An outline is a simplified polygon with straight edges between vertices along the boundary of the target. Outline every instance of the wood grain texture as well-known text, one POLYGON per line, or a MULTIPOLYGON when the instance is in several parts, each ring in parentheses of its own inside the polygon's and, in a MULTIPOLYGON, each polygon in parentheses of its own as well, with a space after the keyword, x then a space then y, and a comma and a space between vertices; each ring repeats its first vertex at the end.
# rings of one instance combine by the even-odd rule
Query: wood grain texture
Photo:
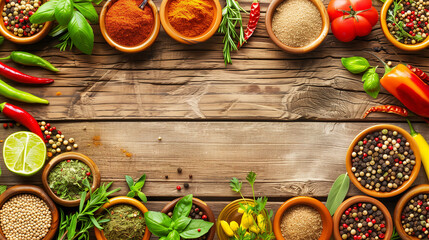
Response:
MULTIPOLYGON (((222 37, 218 34, 206 42, 195 46, 189 46, 175 42, 162 30, 155 44, 149 50, 136 54, 123 54, 110 47, 101 36, 98 25, 94 25, 95 39, 94 55, 88 56, 76 50, 72 52, 60 52, 54 46, 58 40, 47 38, 37 45, 21 46, 5 43, 0 50, 0 56, 6 55, 13 50, 26 50, 42 56, 49 60, 62 71, 56 74, 30 67, 18 66, 19 69, 29 74, 54 78, 57 82, 47 87, 33 87, 12 83, 13 86, 51 100, 51 106, 40 106, 11 102, 23 107, 36 117, 50 120, 75 119, 85 120, 92 119, 104 120, 119 119, 137 120, 142 119, 235 119, 258 120, 359 120, 367 108, 381 104, 401 104, 383 89, 378 99, 372 99, 364 93, 360 76, 351 75, 341 66, 340 58, 356 55, 364 55, 371 58, 372 65, 377 64, 376 60, 362 51, 370 51, 375 47, 384 47, 379 56, 394 63, 403 62, 415 65, 429 72, 428 50, 412 53, 403 52, 387 42, 378 23, 369 36, 355 40, 351 43, 340 43, 331 33, 321 46, 313 52, 301 56, 291 55, 281 51, 269 38, 265 30, 265 12, 270 1, 262 0, 262 16, 258 28, 248 44, 237 52, 232 54, 233 64, 225 67, 222 54, 222 37), (56 92, 61 92, 62 96, 56 96, 56 92)), ((399 120, 395 116, 383 114, 370 116, 372 120, 388 121, 399 120)), ((241 4, 249 10, 251 1, 240 0, 241 4)), ((382 5, 378 0, 373 2, 379 10, 382 5)), ((156 5, 160 6, 161 0, 155 0, 156 5)), ((325 6, 330 1, 324 0, 325 6)), ((12 66, 17 66, 8 62, 12 66)))

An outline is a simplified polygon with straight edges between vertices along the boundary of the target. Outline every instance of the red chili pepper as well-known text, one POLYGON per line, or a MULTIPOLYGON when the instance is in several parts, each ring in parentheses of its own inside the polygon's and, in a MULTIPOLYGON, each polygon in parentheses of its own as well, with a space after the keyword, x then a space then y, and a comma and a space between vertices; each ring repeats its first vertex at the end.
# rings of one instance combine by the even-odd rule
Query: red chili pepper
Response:
POLYGON ((414 73, 422 80, 427 84, 429 84, 429 76, 424 72, 420 69, 412 66, 408 64, 407 67, 414 73))
MULTIPOLYGON (((259 4, 258 0, 254 0, 252 4, 250 14, 249 21, 247 25, 247 27, 244 33, 244 38, 246 42, 253 34, 257 26, 260 16, 260 2, 259 4)), ((241 47, 239 42, 238 47, 238 48, 241 47)))
POLYGON ((8 66, 0 62, 0 75, 1 75, 9 79, 13 80, 17 82, 29 84, 48 84, 54 82, 54 80, 53 79, 45 78, 40 78, 27 75, 21 72, 14 68, 8 66))
POLYGON ((380 106, 372 107, 366 111, 363 117, 364 118, 365 118, 371 113, 376 112, 393 113, 401 116, 406 117, 408 116, 408 112, 407 109, 398 106, 390 105, 382 105, 380 106))
POLYGON ((32 132, 36 134, 42 138, 44 140, 43 134, 37 121, 34 117, 24 110, 23 109, 11 104, 4 102, 0 104, 0 111, 2 112, 8 117, 23 125, 29 129, 32 132))

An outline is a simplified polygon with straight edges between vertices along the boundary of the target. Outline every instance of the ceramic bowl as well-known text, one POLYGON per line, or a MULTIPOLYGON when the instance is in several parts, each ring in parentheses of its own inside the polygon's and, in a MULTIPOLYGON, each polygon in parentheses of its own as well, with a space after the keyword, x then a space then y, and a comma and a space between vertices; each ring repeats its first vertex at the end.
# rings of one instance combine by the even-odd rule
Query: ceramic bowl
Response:
POLYGON ((167 8, 172 0, 163 0, 160 9, 161 24, 168 35, 177 41, 186 44, 197 44, 205 41, 212 37, 217 31, 221 22, 222 18, 222 8, 220 4, 219 0, 210 0, 214 3, 212 4, 215 9, 215 13, 213 21, 211 25, 206 32, 199 36, 193 37, 187 37, 181 34, 172 27, 168 20, 167 13, 167 8))
POLYGON ((393 219, 397 233, 400 235, 401 239, 406 240, 418 240, 419 238, 411 236, 405 233, 401 223, 402 219, 401 218, 402 212, 405 206, 411 199, 412 198, 419 194, 424 193, 429 194, 429 185, 427 184, 424 184, 416 186, 404 194, 399 200, 396 205, 394 212, 393 219))
POLYGON ((405 130, 397 126, 388 124, 383 124, 381 125, 377 125, 367 128, 357 135, 350 145, 347 152, 346 159, 346 167, 348 175, 351 181, 359 190, 368 195, 379 198, 386 198, 395 196, 403 192, 411 186, 418 176, 421 165, 421 155, 417 144, 411 135, 405 130), (396 189, 392 191, 388 192, 376 192, 378 191, 368 189, 361 185, 351 170, 352 166, 351 154, 355 145, 368 134, 373 132, 383 130, 381 129, 386 129, 396 131, 400 134, 405 137, 410 144, 411 149, 414 151, 415 159, 416 163, 412 171, 409 179, 396 189))
POLYGON ((382 29, 383 32, 387 39, 396 47, 406 51, 416 51, 421 50, 429 46, 429 37, 424 40, 423 42, 416 44, 412 45, 408 44, 404 44, 396 40, 395 38, 390 32, 387 26, 387 20, 386 22, 387 14, 389 8, 393 2, 393 0, 386 0, 386 1, 383 5, 380 14, 380 21, 382 29))
MULTIPOLYGON (((59 214, 55 204, 43 190, 43 189, 37 186, 31 185, 17 185, 8 189, 4 193, 0 195, 0 209, 2 208, 4 203, 14 196, 21 194, 31 194, 36 196, 43 200, 46 203, 50 210, 52 215, 52 221, 50 229, 46 235, 42 240, 48 240, 53 239, 58 228, 59 222, 59 214)), ((0 239, 6 239, 1 229, 0 230, 0 239)))
MULTIPOLYGON (((230 203, 222 210, 217 219, 216 226, 216 230, 219 240, 230 240, 230 237, 227 236, 222 229, 220 225, 222 220, 223 220, 229 223, 232 221, 236 221, 240 226, 242 215, 242 214, 238 212, 238 210, 240 206, 240 204, 245 204, 245 202, 253 202, 253 200, 251 199, 238 199, 230 203)), ((272 224, 270 220, 266 222, 267 231, 268 233, 272 232, 272 224)), ((267 213, 263 212, 265 219, 269 219, 267 213)))
MULTIPOLYGON (((199 208, 205 213, 206 213, 208 221, 212 222, 214 224, 210 230, 206 235, 206 240, 213 240, 215 235, 216 229, 215 223, 216 223, 215 217, 210 207, 203 201, 197 198, 193 198, 193 204, 197 206, 199 208)), ((176 204, 181 198, 177 198, 169 203, 163 208, 161 212, 167 214, 169 213, 167 212, 173 212, 174 208, 176 204)))
POLYGON ((326 9, 322 1, 318 0, 310 0, 317 8, 321 14, 322 20, 322 30, 319 36, 313 42, 306 46, 300 47, 292 47, 285 44, 278 39, 274 33, 272 29, 272 20, 277 8, 284 0, 273 0, 270 4, 267 10, 265 22, 267 31, 269 36, 274 43, 283 50, 289 53, 294 54, 303 54, 312 51, 318 47, 324 40, 328 34, 330 23, 328 14, 326 9))
MULTIPOLYGON (((53 24, 51 21, 44 23, 45 24, 41 31, 38 33, 30 37, 19 37, 14 35, 13 33, 6 29, 6 27, 4 24, 4 20, 0 21, 0 34, 10 41, 19 44, 33 44, 38 42, 48 35, 51 29, 53 24)), ((0 0, 0 7, 2 13, 6 1, 4 0, 0 0)), ((45 2, 47 1, 42 1, 45 2)))
POLYGON ((158 10, 156 5, 150 0, 148 1, 147 5, 150 6, 154 15, 154 26, 151 34, 145 41, 140 44, 136 46, 130 47, 121 45, 115 42, 107 33, 106 29, 105 20, 106 14, 108 10, 116 0, 108 0, 104 5, 100 14, 99 20, 100 28, 102 34, 107 43, 114 48, 122 52, 129 53, 135 53, 143 51, 152 45, 155 41, 159 33, 160 27, 160 20, 158 10))
MULTIPOLYGON (((131 198, 124 196, 118 196, 120 197, 115 197, 111 199, 109 199, 109 202, 104 204, 101 209, 97 212, 98 214, 107 209, 113 206, 122 204, 126 205, 130 205, 135 207, 141 211, 143 213, 147 212, 148 210, 144 205, 143 203, 133 198, 131 198)), ((102 230, 101 232, 98 228, 94 227, 94 229, 95 235, 97 240, 107 240, 105 236, 102 230)), ((142 240, 149 240, 151 236, 151 234, 147 226, 146 227, 144 236, 142 240)))
MULTIPOLYGON (((96 164, 88 157, 82 154, 74 152, 68 152, 59 155, 53 158, 45 167, 42 174, 42 182, 45 189, 48 194, 54 201, 60 205, 67 207, 74 207, 79 205, 81 199, 73 200, 65 200, 60 198, 53 192, 49 186, 48 181, 48 177, 50 172, 58 163, 69 159, 73 159, 78 160, 86 164, 91 169, 92 177, 93 175, 92 191, 95 191, 100 185, 101 178, 99 170, 96 164)), ((89 197, 89 192, 85 198, 88 199, 89 197)))
POLYGON ((392 235, 393 231, 393 224, 391 216, 389 212, 385 206, 379 201, 373 198, 367 196, 359 195, 350 198, 344 201, 338 208, 335 213, 333 217, 333 222, 334 228, 333 235, 335 240, 342 240, 342 239, 339 232, 339 225, 342 214, 346 211, 347 207, 348 208, 354 204, 359 203, 370 203, 376 206, 377 206, 377 208, 381 210, 386 220, 386 231, 384 240, 385 239, 390 239, 392 235))
POLYGON ((285 240, 282 234, 281 229, 281 224, 282 218, 285 212, 292 207, 300 205, 304 205, 309 206, 317 210, 321 216, 323 229, 319 240, 329 240, 332 234, 332 219, 330 214, 328 210, 325 205, 316 199, 309 197, 299 196, 301 197, 294 197, 283 203, 277 211, 274 217, 273 226, 275 236, 277 240, 285 240))

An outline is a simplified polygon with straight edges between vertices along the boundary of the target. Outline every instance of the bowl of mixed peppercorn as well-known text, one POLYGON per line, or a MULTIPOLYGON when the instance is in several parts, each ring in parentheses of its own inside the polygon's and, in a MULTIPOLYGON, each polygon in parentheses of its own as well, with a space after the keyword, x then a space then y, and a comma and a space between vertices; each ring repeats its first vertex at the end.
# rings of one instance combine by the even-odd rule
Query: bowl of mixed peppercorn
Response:
POLYGON ((403 192, 410 187, 416 178, 419 172, 421 164, 421 157, 417 144, 408 132, 401 128, 393 125, 384 124, 374 126, 366 129, 356 136, 349 147, 346 158, 346 168, 352 182, 357 188, 366 194, 375 197, 382 198, 393 197, 403 192))

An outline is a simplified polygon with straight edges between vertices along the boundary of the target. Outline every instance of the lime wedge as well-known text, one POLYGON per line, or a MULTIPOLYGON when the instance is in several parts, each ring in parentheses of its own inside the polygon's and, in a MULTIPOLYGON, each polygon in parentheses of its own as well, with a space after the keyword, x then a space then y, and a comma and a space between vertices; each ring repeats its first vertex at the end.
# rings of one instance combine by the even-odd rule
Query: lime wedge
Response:
POLYGON ((38 172, 43 166, 45 162, 46 154, 46 146, 43 140, 37 135, 31 132, 24 131, 20 131, 12 134, 5 140, 3 148, 3 157, 6 167, 12 172, 19 175, 24 176, 30 176, 38 172))

